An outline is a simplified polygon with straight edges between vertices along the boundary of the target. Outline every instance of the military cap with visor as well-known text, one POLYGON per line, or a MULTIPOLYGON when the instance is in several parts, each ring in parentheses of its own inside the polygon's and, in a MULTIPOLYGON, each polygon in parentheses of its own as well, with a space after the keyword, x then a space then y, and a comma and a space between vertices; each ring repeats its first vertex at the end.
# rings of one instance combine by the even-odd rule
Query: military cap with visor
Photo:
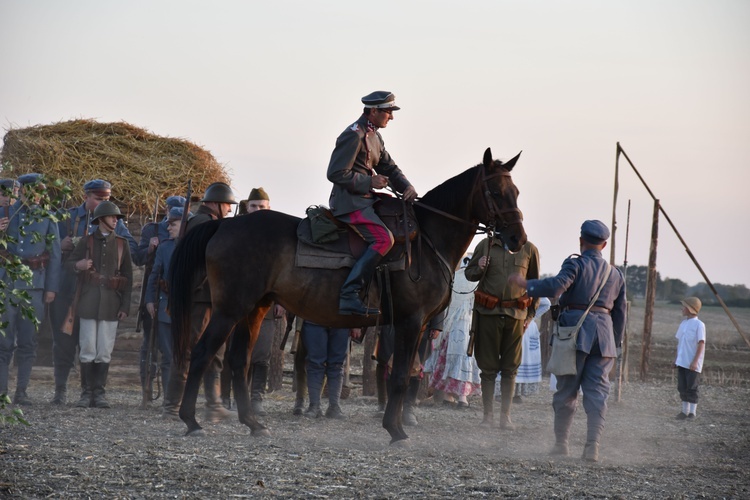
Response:
POLYGON ((18 177, 18 181, 20 185, 25 185, 32 184, 38 182, 43 182, 44 178, 43 174, 37 173, 28 173, 18 177))
MULTIPOLYGON (((168 221, 182 220, 184 212, 184 208, 182 207, 172 207, 169 211, 168 217, 168 221)), ((188 212, 188 217, 189 217, 193 214, 190 212, 188 212)))
POLYGON ((166 205, 171 208, 174 207, 184 207, 186 199, 182 196, 171 196, 166 199, 166 205))
POLYGON ((100 179, 94 179, 89 181, 84 184, 84 193, 92 193, 96 194, 100 196, 109 196, 111 193, 111 184, 107 181, 100 179))
POLYGON ((602 222, 598 220, 586 220, 581 227, 581 238, 590 243, 596 245, 600 245, 607 241, 610 235, 610 232, 607 226, 602 222))
POLYGON ((394 111, 401 109, 396 104, 394 94, 388 91, 375 91, 361 98, 362 103, 366 106, 364 108, 383 109, 394 111))

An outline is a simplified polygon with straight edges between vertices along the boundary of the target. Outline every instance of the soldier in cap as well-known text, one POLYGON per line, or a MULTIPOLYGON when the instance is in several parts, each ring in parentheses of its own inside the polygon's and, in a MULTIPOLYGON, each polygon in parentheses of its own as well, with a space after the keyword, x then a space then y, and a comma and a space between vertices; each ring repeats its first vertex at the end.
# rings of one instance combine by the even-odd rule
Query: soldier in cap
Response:
MULTIPOLYGON (((152 270, 148 278, 146 295, 145 299, 147 311, 152 320, 158 321, 157 326, 157 344, 161 353, 161 367, 163 387, 168 387, 172 356, 172 350, 171 319, 167 310, 168 300, 167 278, 172 254, 179 236, 184 211, 184 207, 172 207, 169 211, 167 218, 168 230, 168 238, 164 239, 157 247, 152 270)), ((145 365, 145 356, 141 356, 144 361, 141 365, 145 365)))
MULTIPOLYGON (((230 186, 222 182, 217 182, 208 186, 201 201, 201 205, 193 216, 188 219, 186 233, 198 225, 213 220, 223 219, 231 213, 233 205, 237 204, 230 186)), ((233 416, 223 405, 221 400, 220 377, 226 345, 223 345, 204 374, 203 379, 206 402, 206 419, 211 422, 218 422, 233 416)), ((200 276, 195 280, 193 295, 193 306, 191 312, 191 347, 196 344, 208 323, 211 313, 211 294, 205 276, 200 276)), ((182 370, 172 369, 165 393, 163 418, 177 420, 187 377, 190 355, 188 351, 182 370)))
POLYGON ((126 239, 116 234, 115 230, 118 222, 123 216, 117 206, 109 201, 102 201, 95 209, 92 222, 97 227, 93 233, 79 240, 65 264, 68 269, 77 274, 82 283, 81 293, 76 312, 80 323, 79 343, 81 371, 86 373, 82 377, 85 383, 77 407, 110 408, 105 396, 105 389, 112 353, 114 347, 118 323, 129 315, 132 289, 132 263, 130 249, 126 239))
MULTIPOLYGON (((60 292, 50 309, 53 338, 53 350, 55 391, 51 404, 65 404, 67 399, 67 383, 70 372, 74 365, 79 339, 79 326, 77 321, 73 324, 72 334, 62 333, 62 326, 75 294, 76 288, 76 275, 70 268, 63 266, 60 292)), ((83 184, 84 200, 81 205, 68 209, 62 209, 61 213, 67 212, 69 216, 59 222, 58 228, 61 239, 62 259, 64 263, 77 243, 86 235, 94 232, 97 228, 90 220, 99 204, 111 198, 111 183, 101 179, 93 179, 83 184)), ((131 255, 137 254, 137 243, 120 217, 117 221, 114 233, 127 240, 131 255)), ((86 384, 82 379, 82 387, 86 384)))
POLYGON ((480 372, 483 407, 483 426, 494 426, 494 398, 497 376, 501 375, 500 387, 501 395, 500 429, 512 431, 515 427, 511 418, 511 413, 515 387, 515 379, 521 362, 523 333, 526 327, 534 318, 538 300, 531 300, 524 293, 523 289, 510 283, 508 277, 515 272, 522 272, 525 279, 539 278, 539 251, 532 242, 527 241, 517 253, 510 253, 498 237, 480 241, 464 271, 467 280, 478 282, 473 309, 477 322, 475 338, 475 358, 480 372))
MULTIPOLYGON (((260 332, 253 349, 248 372, 248 377, 250 385, 251 411, 255 416, 266 416, 267 412, 263 407, 263 397, 266 391, 275 327, 275 321, 284 317, 286 312, 280 304, 274 304, 266 315, 261 325, 260 332)), ((241 200, 238 214, 251 214, 261 210, 270 210, 270 198, 262 186, 251 190, 247 200, 241 200)), ((230 400, 231 386, 231 370, 226 362, 222 370, 222 400, 226 408, 231 406, 230 400)))
POLYGON ((705 351, 706 335, 705 324, 698 317, 702 304, 698 297, 688 297, 681 301, 682 307, 682 314, 685 318, 681 323, 675 336, 678 341, 676 357, 674 365, 678 369, 677 383, 682 406, 681 412, 677 416, 677 420, 694 419, 697 413, 698 391, 705 351))
POLYGON ((365 315, 380 314, 377 309, 365 307, 359 294, 371 279, 377 265, 393 245, 393 236, 375 212, 374 205, 379 198, 375 190, 384 188, 389 184, 408 201, 416 200, 417 192, 385 149, 379 129, 384 128, 394 117, 393 112, 400 109, 396 104, 394 94, 386 91, 375 91, 361 99, 364 106, 363 114, 338 137, 327 171, 327 178, 334 184, 329 202, 333 215, 351 226, 370 246, 354 265, 340 292, 339 313, 346 315, 365 315))
POLYGON ((9 222, 10 208, 13 203, 17 198, 20 185, 15 179, 0 179, 0 231, 6 231, 9 222))
MULTIPOLYGON (((6 234, 8 238, 7 256, 0 256, 0 278, 4 281, 7 290, 18 289, 28 293, 37 323, 44 318, 45 306, 53 301, 60 285, 61 249, 57 226, 50 217, 40 216, 43 209, 39 206, 40 194, 46 188, 42 174, 23 174, 18 180, 21 186, 20 198, 11 206, 6 234), (13 282, 7 274, 5 260, 11 256, 17 256, 32 271, 32 279, 30 284, 20 279, 13 282)), ((0 394, 8 394, 9 365, 14 353, 17 367, 16 391, 13 400, 15 404, 28 405, 32 403, 26 392, 36 354, 36 324, 25 317, 20 307, 10 300, 2 319, 6 323, 5 335, 0 335, 0 394)))
MULTIPOLYGON (((139 243, 133 258, 135 264, 144 266, 143 284, 147 284, 155 256, 156 249, 161 242, 171 238, 169 231, 169 217, 173 208, 179 208, 183 211, 186 199, 181 196, 171 196, 166 199, 167 212, 162 220, 158 222, 154 221, 143 226, 139 243)), ((146 360, 152 327, 152 315, 146 312, 145 285, 141 295, 138 312, 143 324, 143 339, 140 350, 140 367, 141 387, 145 385, 146 371, 146 360)), ((156 373, 156 367, 154 363, 151 373, 156 373)))
POLYGON ((558 320, 561 326, 575 326, 584 313, 600 287, 604 283, 596 301, 585 318, 577 336, 576 374, 557 377, 557 390, 553 397, 555 445, 552 450, 553 455, 568 456, 568 439, 573 417, 576 411, 579 388, 583 390, 583 405, 587 415, 587 438, 582 457, 587 461, 598 461, 600 437, 604 427, 610 383, 608 376, 614 366, 626 323, 626 298, 624 277, 619 270, 611 267, 601 254, 607 243, 610 233, 606 225, 599 220, 587 220, 582 225, 579 239, 581 254, 565 259, 557 276, 544 279, 527 280, 519 274, 512 275, 509 280, 517 286, 525 288, 530 297, 558 297, 561 310, 558 320))

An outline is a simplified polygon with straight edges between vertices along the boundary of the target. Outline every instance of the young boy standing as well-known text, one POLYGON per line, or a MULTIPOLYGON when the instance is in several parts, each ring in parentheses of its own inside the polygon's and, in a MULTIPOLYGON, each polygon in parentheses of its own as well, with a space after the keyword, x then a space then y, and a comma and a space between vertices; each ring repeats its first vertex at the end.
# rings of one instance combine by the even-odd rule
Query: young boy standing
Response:
POLYGON ((698 387, 704 359, 706 335, 704 323, 697 317, 702 305, 701 301, 695 297, 689 297, 681 301, 683 307, 682 314, 685 318, 681 323, 676 334, 678 342, 675 365, 678 370, 678 389, 682 402, 682 411, 675 417, 679 420, 695 418, 698 399, 698 387))

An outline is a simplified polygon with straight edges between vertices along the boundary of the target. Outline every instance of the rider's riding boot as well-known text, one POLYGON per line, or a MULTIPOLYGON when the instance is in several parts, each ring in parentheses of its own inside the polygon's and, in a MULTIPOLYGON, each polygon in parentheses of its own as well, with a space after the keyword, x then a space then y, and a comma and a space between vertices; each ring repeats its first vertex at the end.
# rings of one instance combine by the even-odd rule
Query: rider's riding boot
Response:
POLYGON ((267 413, 263 406, 263 397, 266 387, 268 370, 269 366, 258 363, 252 364, 250 394, 251 398, 251 413, 255 416, 267 416, 267 413))
POLYGON ((371 280, 375 272, 377 266, 382 259, 382 255, 371 248, 368 248, 355 264, 340 291, 339 314, 346 315, 360 315, 364 316, 381 314, 377 308, 368 308, 362 301, 360 297, 361 292, 371 280))
POLYGON ((222 403, 220 393, 220 375, 211 365, 203 377, 204 385, 204 390, 206 401, 205 417, 208 422, 213 423, 217 423, 237 415, 236 413, 226 409, 222 403))
POLYGON ((111 407, 105 397, 105 388, 107 380, 109 367, 110 363, 93 363, 93 374, 92 397, 92 406, 98 408, 109 408, 111 407))
POLYGON ((483 409, 484 416, 481 425, 491 427, 494 422, 494 415, 493 411, 495 382, 494 378, 490 380, 482 378, 481 382, 483 409))
POLYGON ((503 376, 501 379, 501 409, 500 428, 506 430, 514 430, 516 426, 512 423, 510 415, 515 386, 515 377, 503 376))
POLYGON ((75 405, 77 408, 88 408, 92 406, 92 385, 94 377, 93 372, 94 366, 94 362, 80 362, 82 394, 80 398, 75 405))
POLYGON ((417 397, 421 381, 418 377, 412 377, 409 382, 405 396, 402 414, 402 424, 408 426, 414 426, 418 425, 418 420, 415 413, 415 409, 417 405, 417 397))

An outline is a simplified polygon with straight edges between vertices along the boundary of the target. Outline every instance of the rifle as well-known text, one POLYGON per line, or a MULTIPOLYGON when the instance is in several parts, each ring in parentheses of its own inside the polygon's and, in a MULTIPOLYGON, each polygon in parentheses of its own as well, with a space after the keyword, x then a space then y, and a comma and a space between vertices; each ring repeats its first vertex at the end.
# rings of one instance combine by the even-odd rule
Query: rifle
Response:
POLYGON ((160 370, 157 362, 158 354, 156 350, 156 341, 158 333, 158 303, 156 303, 155 316, 151 322, 151 328, 146 357, 145 361, 146 365, 146 373, 143 383, 141 409, 146 409, 151 401, 154 401, 160 397, 161 391, 158 376, 160 370), (153 389, 153 380, 157 380, 157 391, 155 396, 153 389))
MULTIPOLYGON (((83 286, 83 277, 79 274, 77 281, 75 294, 73 300, 70 305, 68 311, 61 327, 61 332, 67 335, 72 335, 76 314, 77 306, 83 286)), ((85 242, 89 234, 90 220, 90 212, 87 211, 86 218, 86 223, 84 233, 82 240, 86 246, 86 252, 85 257, 87 260, 90 258, 89 253, 88 246, 85 242)))
MULTIPOLYGON (((280 344, 280 350, 284 351, 287 342, 291 331, 294 326, 295 315, 290 312, 286 312, 286 319, 287 323, 283 338, 280 344)), ((292 348, 292 353, 296 353, 296 337, 293 343, 292 348)))
MULTIPOLYGON (((145 298, 148 278, 153 267, 155 252, 153 252, 147 257, 147 261, 144 268, 141 285, 141 290, 135 331, 139 334, 141 331, 144 315, 148 312, 145 311, 145 298)), ((154 209, 152 222, 155 226, 157 223, 159 201, 159 197, 157 193, 154 209)), ((158 236, 158 225, 157 227, 157 238, 158 236)))
POLYGON ((192 193, 192 179, 188 179, 188 183, 186 199, 183 212, 179 234, 180 239, 185 235, 188 218, 190 211, 190 205, 192 193))

